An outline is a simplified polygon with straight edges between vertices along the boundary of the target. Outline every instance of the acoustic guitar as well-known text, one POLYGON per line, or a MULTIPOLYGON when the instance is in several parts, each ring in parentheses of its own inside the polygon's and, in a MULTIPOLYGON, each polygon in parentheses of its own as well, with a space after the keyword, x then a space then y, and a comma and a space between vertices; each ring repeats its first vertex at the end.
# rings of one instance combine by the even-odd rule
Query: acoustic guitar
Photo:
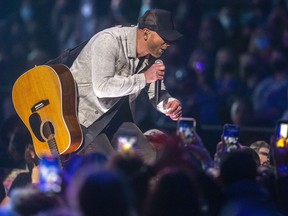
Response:
POLYGON ((39 158, 48 157, 57 157, 71 153, 75 151, 81 146, 83 139, 81 128, 77 116, 77 97, 76 84, 69 68, 62 64, 50 65, 52 66, 44 65, 37 66, 21 75, 16 81, 12 90, 12 99, 16 111, 28 129, 31 135, 36 154, 39 158))

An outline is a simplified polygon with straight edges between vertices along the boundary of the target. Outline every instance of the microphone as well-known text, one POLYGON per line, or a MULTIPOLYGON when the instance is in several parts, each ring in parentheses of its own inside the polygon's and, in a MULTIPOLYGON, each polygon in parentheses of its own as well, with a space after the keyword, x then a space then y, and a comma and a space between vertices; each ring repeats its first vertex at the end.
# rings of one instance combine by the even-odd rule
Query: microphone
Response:
MULTIPOLYGON (((157 80, 155 83, 155 99, 156 103, 158 103, 160 99, 161 95, 161 80, 157 80)), ((155 62, 155 64, 160 64, 164 62, 160 59, 156 59, 155 62)))

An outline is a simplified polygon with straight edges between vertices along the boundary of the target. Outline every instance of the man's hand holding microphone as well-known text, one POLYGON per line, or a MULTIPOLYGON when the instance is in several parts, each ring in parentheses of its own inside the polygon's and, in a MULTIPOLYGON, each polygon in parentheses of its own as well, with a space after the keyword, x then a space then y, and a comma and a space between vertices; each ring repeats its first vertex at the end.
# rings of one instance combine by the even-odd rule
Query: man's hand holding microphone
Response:
POLYGON ((158 80, 160 81, 164 79, 165 71, 165 66, 162 60, 158 59, 157 59, 153 65, 144 72, 145 77, 146 81, 147 84, 155 82, 158 80))
MULTIPOLYGON (((164 80, 165 70, 165 66, 162 60, 158 59, 157 59, 153 65, 144 72, 145 79, 147 84, 155 82, 155 99, 157 105, 160 102, 161 94, 161 80, 164 80)), ((181 103, 178 99, 174 99, 169 101, 168 101, 166 105, 165 104, 166 111, 165 115, 170 117, 173 120, 178 120, 182 115, 182 110, 181 103)))

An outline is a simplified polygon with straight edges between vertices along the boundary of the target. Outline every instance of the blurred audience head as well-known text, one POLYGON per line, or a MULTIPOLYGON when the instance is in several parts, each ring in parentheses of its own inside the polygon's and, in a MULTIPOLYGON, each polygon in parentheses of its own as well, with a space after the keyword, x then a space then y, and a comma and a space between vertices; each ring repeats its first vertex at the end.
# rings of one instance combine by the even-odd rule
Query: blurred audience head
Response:
POLYGON ((225 31, 219 20, 217 16, 209 15, 207 15, 203 17, 201 21, 199 30, 198 37, 199 42, 203 48, 207 51, 214 52, 223 46, 225 39, 225 31))
POLYGON ((251 125, 253 122, 253 107, 250 101, 243 98, 238 98, 240 99, 237 99, 232 103, 230 111, 231 119, 233 123, 233 124, 237 124, 243 126, 251 126, 251 125))
POLYGON ((88 170, 92 169, 95 171, 105 168, 107 164, 108 158, 104 155, 100 153, 96 152, 85 155, 86 156, 80 155, 75 155, 68 160, 64 167, 63 175, 65 183, 70 184, 70 183, 73 179, 77 179, 76 180, 80 177, 81 179, 81 176, 86 169, 88 170))
POLYGON ((29 144, 31 145, 32 143, 32 139, 30 134, 28 130, 25 126, 19 126, 14 132, 11 136, 11 138, 9 143, 8 150, 10 154, 15 162, 20 162, 18 161, 24 160, 25 156, 25 151, 29 144))
POLYGON ((26 187, 13 190, 11 196, 11 200, 9 204, 11 206, 11 210, 19 215, 27 216, 31 215, 35 215, 41 212, 47 211, 56 208, 61 207, 62 203, 58 196, 52 196, 51 194, 47 194, 42 192, 40 192, 38 188, 33 186, 28 186, 26 187))
POLYGON ((185 169, 179 168, 173 167, 175 168, 167 168, 161 171, 158 176, 158 180, 155 185, 155 186, 151 192, 151 196, 149 199, 147 209, 148 207, 148 216, 172 216, 179 215, 184 216, 193 215, 195 216, 200 215, 200 203, 198 199, 200 197, 198 196, 199 192, 194 180, 190 172, 185 169))
POLYGON ((160 150, 164 148, 165 148, 166 142, 167 144, 168 138, 169 138, 167 134, 161 130, 157 129, 151 129, 144 132, 144 135, 148 140, 151 144, 154 149, 156 150, 160 150))
POLYGON ((132 210, 131 198, 130 189, 122 175, 115 171, 107 170, 103 170, 95 172, 90 172, 83 180, 76 197, 78 206, 81 213, 86 216, 100 215, 105 216, 129 216, 132 210))
POLYGON ((273 52, 271 54, 270 65, 272 72, 275 76, 276 79, 278 74, 279 78, 279 79, 283 79, 283 75, 285 76, 287 75, 287 71, 288 67, 286 57, 283 52, 282 52, 279 50, 273 50, 273 52))
POLYGON ((271 46, 272 48, 271 41, 271 36, 269 31, 265 27, 261 26, 260 26, 256 28, 251 36, 249 47, 249 51, 252 53, 256 53, 260 55, 263 59, 268 61, 270 56, 271 46))
POLYGON ((239 63, 239 75, 241 79, 246 85, 249 89, 254 89, 254 88, 261 78, 263 78, 264 74, 261 74, 261 69, 259 57, 255 54, 247 52, 240 56, 239 63))
POLYGON ((146 166, 141 156, 133 152, 129 151, 124 151, 126 152, 118 152, 113 155, 112 156, 109 161, 107 166, 111 169, 116 170, 117 170, 128 176, 132 176, 135 175, 140 172, 142 168, 146 166))
POLYGON ((238 65, 238 58, 237 53, 232 50, 231 48, 227 47, 223 47, 217 51, 215 62, 215 75, 217 79, 222 79, 226 76, 229 75, 233 77, 237 77, 238 75, 237 67, 238 65))
POLYGON ((250 146, 251 149, 255 150, 255 152, 259 155, 260 161, 260 165, 265 166, 270 165, 270 146, 266 141, 260 140, 259 141, 253 142, 250 146))
POLYGON ((246 180, 256 180, 257 169, 257 165, 255 159, 252 154, 245 151, 237 150, 239 151, 234 151, 227 154, 226 154, 221 162, 220 169, 220 175, 224 186, 228 186, 239 181, 246 180))

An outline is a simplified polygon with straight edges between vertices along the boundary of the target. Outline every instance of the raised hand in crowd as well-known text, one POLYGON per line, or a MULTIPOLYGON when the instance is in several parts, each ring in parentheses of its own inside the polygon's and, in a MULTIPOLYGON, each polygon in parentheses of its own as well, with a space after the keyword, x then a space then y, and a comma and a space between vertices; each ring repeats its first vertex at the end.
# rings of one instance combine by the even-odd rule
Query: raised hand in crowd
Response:
POLYGON ((214 155, 214 162, 216 166, 220 166, 219 165, 221 161, 221 160, 226 153, 232 151, 238 150, 243 148, 243 146, 238 140, 237 142, 233 144, 233 147, 230 146, 232 145, 228 143, 228 140, 225 139, 224 134, 221 134, 221 141, 219 142, 218 143, 216 147, 216 151, 214 155))
POLYGON ((192 143, 184 147, 190 152, 200 161, 201 161, 202 167, 204 169, 210 168, 213 167, 213 160, 210 154, 206 148, 201 138, 196 131, 192 132, 194 133, 192 140, 192 143))

